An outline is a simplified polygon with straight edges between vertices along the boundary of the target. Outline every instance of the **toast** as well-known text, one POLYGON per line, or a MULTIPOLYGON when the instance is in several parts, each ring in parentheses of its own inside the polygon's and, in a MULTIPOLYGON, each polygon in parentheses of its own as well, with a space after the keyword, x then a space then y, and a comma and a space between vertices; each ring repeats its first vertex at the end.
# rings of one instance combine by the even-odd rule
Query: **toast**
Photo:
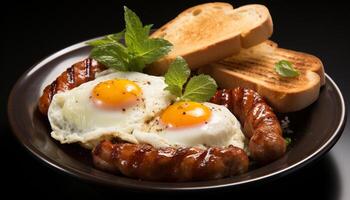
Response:
POLYGON ((267 41, 248 49, 243 50, 238 54, 217 62, 202 67, 199 72, 211 75, 217 82, 220 87, 225 88, 231 88, 239 86, 250 88, 256 91, 267 100, 274 109, 279 112, 291 112, 300 110, 306 107, 316 101, 319 95, 320 87, 325 84, 325 76, 322 62, 316 57, 312 55, 300 52, 279 48, 276 43, 270 41, 267 41), (281 60, 286 60, 291 62, 296 69, 300 72, 299 76, 293 78, 281 77, 275 71, 275 63, 281 60))
POLYGON ((166 39, 174 45, 173 50, 166 56, 148 67, 147 72, 151 74, 158 75, 164 74, 167 70, 169 63, 173 61, 177 56, 181 56, 188 62, 190 69, 196 69, 205 64, 220 60, 237 53, 243 48, 248 48, 267 40, 271 35, 273 31, 272 19, 268 10, 265 6, 256 4, 243 6, 235 9, 228 3, 220 3, 208 3, 195 6, 184 11, 175 18, 153 33, 151 37, 155 38, 160 37, 166 39))

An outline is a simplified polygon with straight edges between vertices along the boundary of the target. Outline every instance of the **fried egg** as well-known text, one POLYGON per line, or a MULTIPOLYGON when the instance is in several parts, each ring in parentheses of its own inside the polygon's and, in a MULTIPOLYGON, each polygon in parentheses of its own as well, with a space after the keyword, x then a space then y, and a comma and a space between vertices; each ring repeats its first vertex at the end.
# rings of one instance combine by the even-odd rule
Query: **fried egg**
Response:
POLYGON ((84 144, 90 148, 94 148, 90 144, 103 138, 114 137, 133 143, 138 143, 137 139, 132 135, 133 129, 139 129, 148 121, 174 101, 175 97, 165 90, 166 85, 163 77, 152 76, 136 72, 114 72, 110 73, 106 73, 92 81, 83 84, 71 90, 54 95, 48 111, 48 117, 52 130, 51 136, 62 143, 73 143, 78 142, 84 144))
POLYGON ((245 147, 245 137, 242 133, 240 123, 236 118, 226 107, 210 103, 184 102, 177 102, 167 108, 159 115, 142 127, 142 129, 135 130, 133 134, 139 143, 148 143, 155 147, 191 147, 195 146, 204 148, 216 146, 217 147, 225 147, 231 145, 244 149, 245 147))

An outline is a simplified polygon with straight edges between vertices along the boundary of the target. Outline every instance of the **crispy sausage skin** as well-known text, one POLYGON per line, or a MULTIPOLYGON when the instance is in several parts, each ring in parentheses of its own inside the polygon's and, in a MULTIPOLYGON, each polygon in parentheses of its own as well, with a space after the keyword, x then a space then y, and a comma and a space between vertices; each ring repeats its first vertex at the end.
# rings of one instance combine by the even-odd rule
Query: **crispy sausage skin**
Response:
POLYGON ((46 115, 53 96, 57 93, 72 89, 82 84, 91 80, 95 79, 95 73, 101 71, 106 68, 93 59, 88 58, 84 60, 76 63, 69 68, 57 77, 58 78, 45 88, 42 95, 39 100, 39 109, 42 114, 46 115))
POLYGON ((155 148, 147 144, 113 143, 109 141, 104 141, 94 148, 92 153, 95 166, 100 169, 112 172, 119 172, 129 177, 138 178, 145 180, 162 181, 190 181, 215 179, 245 173, 248 169, 249 160, 245 152, 239 148, 231 146, 224 148, 213 147, 207 149, 193 148, 174 148, 170 147, 162 148, 155 148))
POLYGON ((228 89, 218 90, 211 100, 214 103, 226 106, 241 122, 245 136, 250 139, 248 148, 249 148, 252 158, 257 161, 263 164, 273 161, 282 156, 286 150, 286 144, 284 139, 282 136, 282 130, 279 122, 271 107, 267 105, 263 98, 256 92, 252 90, 239 87, 232 89, 228 89))
MULTIPOLYGON (((245 173, 248 169, 249 160, 246 154, 242 149, 231 146, 223 148, 212 147, 205 150, 197 148, 155 148, 149 145, 143 144, 118 143, 114 144, 108 141, 102 141, 92 152, 94 164, 98 168, 109 171, 121 173, 128 176, 148 180, 175 181, 205 180, 214 179, 245 173)), ((250 139, 249 148, 252 158, 262 164, 270 162, 282 156, 286 150, 286 145, 282 135, 282 131, 278 120, 271 108, 265 102, 260 95, 252 90, 238 87, 234 89, 229 89, 219 90, 211 100, 214 103, 225 106, 238 117, 242 125, 245 136, 250 139)), ((64 72, 54 81, 44 89, 43 94, 39 100, 39 110, 46 115, 53 96, 57 93, 72 89, 84 83, 94 79, 97 72, 104 70, 104 66, 89 58, 84 60, 73 65, 64 72)))

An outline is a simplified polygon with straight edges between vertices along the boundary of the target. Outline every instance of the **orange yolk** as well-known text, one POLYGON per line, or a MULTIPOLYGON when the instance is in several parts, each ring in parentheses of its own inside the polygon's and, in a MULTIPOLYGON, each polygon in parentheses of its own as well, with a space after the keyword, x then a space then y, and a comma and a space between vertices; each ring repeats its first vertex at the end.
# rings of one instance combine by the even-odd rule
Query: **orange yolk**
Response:
POLYGON ((200 103, 194 102, 178 102, 168 107, 161 115, 161 119, 162 123, 169 127, 183 127, 195 125, 205 123, 207 122, 211 115, 211 110, 206 106, 200 103))
POLYGON ((135 104, 138 100, 141 95, 142 91, 140 87, 132 81, 123 79, 115 80, 110 80, 102 82, 96 85, 93 89, 91 98, 94 104, 99 107, 110 109, 118 109, 126 107, 135 104))

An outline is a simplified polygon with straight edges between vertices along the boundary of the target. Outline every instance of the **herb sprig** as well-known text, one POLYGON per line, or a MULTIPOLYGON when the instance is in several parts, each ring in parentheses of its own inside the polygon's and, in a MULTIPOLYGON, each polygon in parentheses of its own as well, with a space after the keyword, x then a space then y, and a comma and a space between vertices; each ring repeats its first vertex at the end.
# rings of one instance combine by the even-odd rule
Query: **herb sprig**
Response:
POLYGON ((88 42, 93 48, 90 53, 90 57, 96 60, 106 66, 122 71, 137 71, 141 72, 146 66, 166 55, 172 50, 172 44, 166 40, 161 38, 150 38, 149 35, 152 25, 145 25, 144 27, 138 16, 131 10, 124 6, 125 31, 116 34, 108 35, 104 38, 88 42), (124 35, 125 41, 125 45, 120 42, 124 35))
POLYGON ((185 60, 181 57, 177 57, 170 65, 168 70, 165 76, 165 82, 168 86, 165 89, 180 99, 180 100, 187 101, 203 102, 207 101, 216 93, 217 85, 214 79, 207 75, 201 74, 193 77, 188 80, 190 74, 190 70, 185 60), (185 82, 186 86, 184 88, 185 82))

